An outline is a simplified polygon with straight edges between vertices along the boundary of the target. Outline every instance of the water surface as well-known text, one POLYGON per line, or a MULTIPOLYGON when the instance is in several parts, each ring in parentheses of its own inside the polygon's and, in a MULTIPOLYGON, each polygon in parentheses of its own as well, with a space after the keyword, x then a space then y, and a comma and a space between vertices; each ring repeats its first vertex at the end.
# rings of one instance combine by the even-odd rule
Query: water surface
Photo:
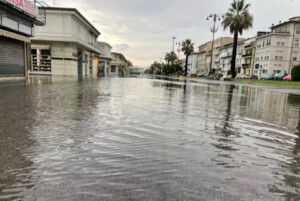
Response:
POLYGON ((109 78, 76 80, 68 78, 35 78, 25 82, 0 82, 0 200, 100 200, 117 201, 138 200, 300 200, 300 119, 300 96, 287 90, 275 90, 269 87, 236 86, 217 84, 182 82, 137 78, 109 78))

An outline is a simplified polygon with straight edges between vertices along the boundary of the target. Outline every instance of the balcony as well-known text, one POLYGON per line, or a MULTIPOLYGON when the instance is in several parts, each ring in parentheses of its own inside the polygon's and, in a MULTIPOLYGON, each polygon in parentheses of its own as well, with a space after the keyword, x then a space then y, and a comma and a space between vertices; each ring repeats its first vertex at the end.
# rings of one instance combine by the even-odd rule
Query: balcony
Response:
POLYGON ((247 49, 254 48, 254 44, 248 44, 250 45, 246 45, 245 44, 244 49, 247 49))
POLYGON ((251 52, 249 53, 245 53, 241 56, 244 58, 247 57, 252 57, 252 53, 251 52))
POLYGON ((252 65, 249 63, 247 64, 242 64, 242 67, 244 68, 248 68, 252 65))

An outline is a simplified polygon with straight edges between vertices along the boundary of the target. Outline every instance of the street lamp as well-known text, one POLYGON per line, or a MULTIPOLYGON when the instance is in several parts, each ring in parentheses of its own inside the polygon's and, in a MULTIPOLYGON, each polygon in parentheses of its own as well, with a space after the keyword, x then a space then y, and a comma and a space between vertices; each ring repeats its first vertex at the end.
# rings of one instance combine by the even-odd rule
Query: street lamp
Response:
POLYGON ((174 45, 176 37, 174 35, 172 39, 173 39, 173 46, 172 50, 174 53, 174 45))
POLYGON ((180 46, 181 48, 181 42, 179 42, 175 44, 178 45, 178 50, 177 48, 178 56, 178 60, 180 56, 180 50, 181 52, 180 46))
POLYGON ((213 20, 213 28, 211 30, 212 34, 213 32, 212 47, 211 56, 210 60, 209 73, 210 74, 212 70, 213 57, 214 43, 215 34, 218 30, 218 28, 216 28, 216 24, 217 18, 219 22, 221 19, 221 17, 224 18, 224 15, 220 14, 210 14, 207 18, 207 20, 210 20, 211 17, 213 20))

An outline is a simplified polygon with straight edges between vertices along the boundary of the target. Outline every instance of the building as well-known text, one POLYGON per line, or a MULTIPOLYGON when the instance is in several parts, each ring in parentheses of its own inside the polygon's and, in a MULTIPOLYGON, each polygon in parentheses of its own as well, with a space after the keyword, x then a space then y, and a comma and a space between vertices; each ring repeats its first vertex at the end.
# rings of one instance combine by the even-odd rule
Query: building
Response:
POLYGON ((196 52, 192 53, 192 54, 188 56, 188 70, 187 75, 190 76, 195 76, 200 73, 200 70, 198 64, 198 57, 199 53, 197 52, 196 52))
POLYGON ((97 44, 97 48, 98 48, 100 52, 99 59, 98 71, 99 75, 104 76, 109 74, 110 72, 111 60, 112 62, 113 58, 111 52, 112 46, 109 44, 105 42, 99 42, 98 40, 97 44))
POLYGON ((293 66, 300 63, 300 45, 299 47, 300 39, 300 17, 294 17, 285 22, 280 22, 276 25, 272 25, 270 32, 258 32, 257 37, 256 44, 255 63, 253 73, 261 77, 268 77, 275 73, 286 73, 290 74, 293 66))
POLYGON ((109 75, 113 75, 122 77, 126 76, 125 77, 129 76, 129 63, 123 54, 119 53, 112 52, 112 54, 113 60, 112 60, 110 68, 109 75))
POLYGON ((99 37, 100 33, 83 15, 73 8, 43 7, 38 8, 46 14, 46 24, 42 27, 37 27, 35 36, 31 39, 32 65, 30 70, 32 74, 43 74, 65 76, 97 76, 98 72, 98 60, 100 52, 97 48, 97 38, 99 37))
POLYGON ((240 73, 241 73, 245 75, 253 75, 254 64, 256 44, 256 37, 252 37, 254 38, 250 38, 243 41, 243 46, 242 63, 242 68, 240 73))
POLYGON ((43 22, 39 21, 37 18, 38 9, 32 2, 25 0, 14 1, 12 0, 0 0, 0 64, 0 77, 23 77, 27 76, 27 72, 30 67, 30 39, 34 34, 33 28, 35 25, 42 26, 43 22))
POLYGON ((129 67, 129 70, 130 76, 142 76, 144 73, 144 68, 136 67, 129 67))
MULTIPOLYGON (((198 48, 199 52, 198 60, 199 70, 201 74, 204 71, 208 72, 211 64, 212 68, 211 70, 214 72, 222 70, 221 69, 220 58, 221 50, 224 46, 233 42, 233 38, 231 37, 221 37, 214 40, 214 47, 212 52, 212 41, 211 41, 199 46, 198 48), (212 65, 211 63, 212 60, 212 65)), ((244 39, 239 39, 239 41, 243 40, 244 39)))
MULTIPOLYGON (((233 47, 233 43, 230 43, 225 45, 221 48, 220 49, 221 52, 220 57, 220 68, 219 70, 223 73, 227 75, 229 72, 230 74, 232 55, 233 47)), ((235 67, 237 73, 243 73, 242 70, 242 57, 244 46, 244 42, 242 41, 240 42, 238 42, 235 67)))
POLYGON ((204 44, 203 44, 198 47, 198 59, 197 57, 198 63, 197 61, 198 65, 199 73, 209 72, 210 61, 209 52, 211 52, 212 44, 213 43, 209 42, 204 44))

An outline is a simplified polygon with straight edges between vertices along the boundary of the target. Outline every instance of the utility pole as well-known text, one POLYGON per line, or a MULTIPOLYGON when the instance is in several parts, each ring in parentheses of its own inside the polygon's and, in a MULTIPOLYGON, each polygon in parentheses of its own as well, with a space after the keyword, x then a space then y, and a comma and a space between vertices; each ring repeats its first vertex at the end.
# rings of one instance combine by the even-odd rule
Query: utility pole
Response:
POLYGON ((174 35, 172 39, 173 39, 173 46, 172 50, 174 53, 174 45, 176 37, 174 35))

